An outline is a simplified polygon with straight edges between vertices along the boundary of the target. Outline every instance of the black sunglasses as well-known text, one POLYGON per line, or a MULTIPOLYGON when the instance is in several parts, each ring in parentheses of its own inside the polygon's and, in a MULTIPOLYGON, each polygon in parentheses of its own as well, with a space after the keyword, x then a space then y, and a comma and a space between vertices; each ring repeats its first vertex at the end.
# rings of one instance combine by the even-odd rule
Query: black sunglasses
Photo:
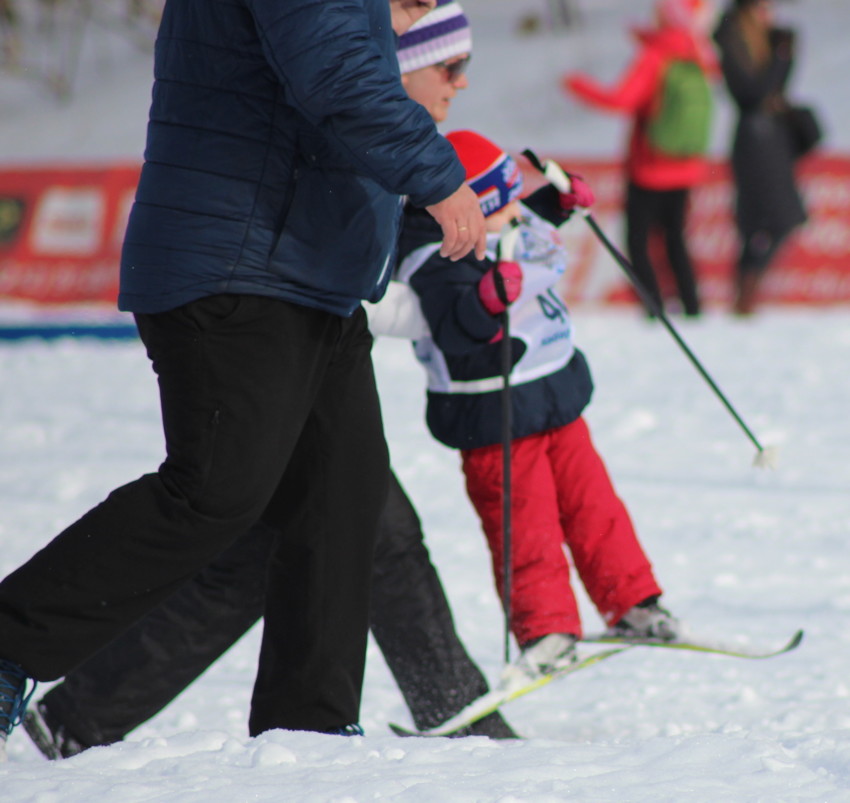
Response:
POLYGON ((448 82, 455 82, 463 75, 467 68, 471 59, 471 55, 468 55, 449 62, 444 61, 436 63, 434 66, 439 68, 445 70, 448 82))

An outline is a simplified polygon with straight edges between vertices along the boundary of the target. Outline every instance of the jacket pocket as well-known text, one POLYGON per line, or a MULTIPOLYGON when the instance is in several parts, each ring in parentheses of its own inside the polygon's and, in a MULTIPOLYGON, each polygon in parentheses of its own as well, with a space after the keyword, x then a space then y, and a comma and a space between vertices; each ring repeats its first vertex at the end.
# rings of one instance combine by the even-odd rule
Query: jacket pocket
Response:
POLYGON ((371 179, 346 170, 305 165, 299 171, 285 221, 271 256, 272 271, 305 287, 335 294, 367 298, 372 295, 380 277, 386 272, 395 252, 399 214, 399 197, 384 190, 371 179))

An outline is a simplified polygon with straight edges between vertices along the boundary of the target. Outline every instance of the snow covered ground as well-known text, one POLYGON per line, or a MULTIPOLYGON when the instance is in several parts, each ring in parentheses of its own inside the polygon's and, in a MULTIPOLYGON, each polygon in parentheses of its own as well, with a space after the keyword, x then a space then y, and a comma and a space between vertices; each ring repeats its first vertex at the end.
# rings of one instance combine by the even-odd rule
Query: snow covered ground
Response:
MULTIPOLYGON (((754 644, 781 642, 801 626, 807 635, 798 651, 765 662, 637 649, 519 701, 504 710, 525 741, 396 739, 386 727, 388 721, 410 722, 403 702, 375 646, 370 647, 362 719, 367 735, 350 739, 279 731, 249 740, 246 721, 260 635, 255 629, 170 707, 121 744, 50 765, 17 730, 9 744, 10 762, 0 769, 0 798, 15 803, 254 801, 534 801, 850 801, 850 570, 846 551, 850 519, 850 316, 846 310, 768 310, 746 322, 715 310, 700 321, 678 323, 681 333, 763 443, 779 445, 780 463, 774 472, 752 469, 753 446, 663 329, 630 310, 575 309, 579 343, 588 354, 598 387, 587 418, 659 574, 669 606, 695 630, 754 644)), ((0 571, 3 576, 115 486, 155 467, 162 451, 155 383, 139 343, 80 340, 10 342, 0 346, 0 571)), ((530 0, 465 0, 476 31, 475 83, 458 104, 453 125, 479 127, 509 146, 578 153, 617 153, 621 127, 600 115, 586 116, 552 89, 561 70, 580 64, 614 76, 625 55, 622 18, 639 19, 648 2, 585 2, 585 26, 579 33, 518 39, 511 31, 523 10, 545 6, 530 0), (512 103, 496 102, 496 80, 525 82, 535 69, 538 77, 512 103)), ((502 620, 477 522, 463 490, 457 455, 432 441, 423 423, 423 377, 405 342, 383 341, 375 352, 394 465, 418 507, 463 640, 489 677, 497 677, 502 661, 502 620)), ((84 63, 76 102, 66 109, 0 75, 0 155, 9 160, 133 157, 141 151, 149 81, 144 56, 98 55, 112 66, 97 82, 84 63)), ((802 23, 807 56, 797 84, 831 115, 830 146, 850 152, 847 88, 832 78, 846 73, 847 0, 799 0, 780 7, 802 23)), ((601 624, 585 597, 580 598, 589 630, 601 624)))
MULTIPOLYGON (((246 716, 260 634, 254 630, 176 702, 120 746, 95 750, 57 766, 46 763, 20 732, 10 741, 10 763, 0 771, 3 800, 75 803, 94 800, 146 801, 255 800, 553 801, 562 799, 603 801, 850 800, 850 636, 845 625, 850 609, 847 534, 850 523, 850 379, 850 320, 845 311, 767 313, 747 323, 719 315, 681 328, 685 337, 762 441, 780 445, 780 467, 768 473, 749 466, 755 450, 662 329, 628 313, 576 312, 580 340, 590 357, 598 388, 588 419, 667 591, 667 602, 695 629, 758 643, 781 641, 801 626, 808 634, 795 653, 762 662, 636 649, 507 707, 508 719, 529 739, 519 743, 397 739, 386 728, 387 721, 410 721, 377 649, 370 650, 362 720, 368 736, 352 739, 280 732, 247 739, 246 716)), ((153 467, 162 455, 155 387, 139 343, 23 342, 0 349, 0 455, 0 574, 10 570, 111 488, 153 467)), ((462 637, 489 677, 497 676, 501 663, 502 623, 482 536, 464 493, 456 455, 429 439, 422 422, 422 378, 406 343, 387 341, 378 345, 377 360, 394 463, 424 519, 433 557, 448 590, 462 637)), ((586 624, 597 627, 599 619, 583 598, 586 624)))

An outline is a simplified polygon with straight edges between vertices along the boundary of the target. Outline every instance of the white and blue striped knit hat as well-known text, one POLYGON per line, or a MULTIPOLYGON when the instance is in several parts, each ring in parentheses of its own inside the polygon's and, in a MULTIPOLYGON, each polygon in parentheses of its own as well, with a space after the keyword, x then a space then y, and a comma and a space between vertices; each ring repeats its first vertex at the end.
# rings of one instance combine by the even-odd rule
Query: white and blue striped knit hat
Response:
POLYGON ((437 5, 398 39, 397 52, 400 70, 402 74, 433 65, 471 52, 472 42, 469 21, 457 0, 437 0, 437 5))

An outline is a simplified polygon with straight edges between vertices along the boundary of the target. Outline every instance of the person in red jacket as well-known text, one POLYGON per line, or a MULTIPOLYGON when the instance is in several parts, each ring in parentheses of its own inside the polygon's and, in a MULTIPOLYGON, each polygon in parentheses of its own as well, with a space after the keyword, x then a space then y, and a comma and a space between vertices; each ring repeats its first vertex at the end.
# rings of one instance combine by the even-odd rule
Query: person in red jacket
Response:
POLYGON ((707 149, 712 99, 707 80, 719 74, 708 33, 713 14, 708 0, 660 0, 656 4, 656 26, 651 29, 636 29, 634 34, 639 44, 638 54, 615 86, 606 88, 582 73, 571 73, 564 77, 564 87, 580 100, 603 109, 632 115, 632 123, 625 163, 627 186, 625 209, 627 248, 639 281, 659 310, 663 310, 663 302, 650 256, 650 236, 657 230, 663 233, 667 259, 674 275, 683 312, 691 317, 700 314, 700 304, 696 279, 684 232, 689 190, 707 178, 709 166, 704 154, 707 149), (697 68, 697 85, 680 83, 671 89, 672 64, 697 68), (667 131, 690 132, 690 140, 665 141, 656 128, 663 118, 667 131), (691 93, 682 104, 669 93, 683 91, 691 93), (662 112, 680 117, 678 121, 662 116, 662 112))

